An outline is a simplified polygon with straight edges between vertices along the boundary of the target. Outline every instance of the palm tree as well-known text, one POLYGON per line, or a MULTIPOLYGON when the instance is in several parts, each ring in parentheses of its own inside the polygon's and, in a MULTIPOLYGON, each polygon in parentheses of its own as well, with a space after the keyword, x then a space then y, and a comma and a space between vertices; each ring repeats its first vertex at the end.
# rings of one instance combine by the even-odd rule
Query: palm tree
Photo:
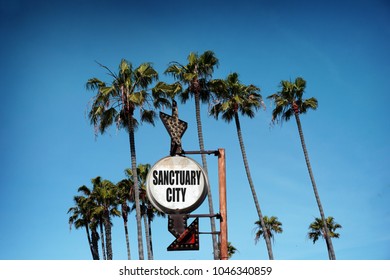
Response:
MULTIPOLYGON (((310 224, 309 227, 308 237, 313 240, 313 244, 321 237, 325 239, 326 241, 327 232, 325 229, 323 221, 321 218, 315 218, 315 221, 310 224)), ((340 234, 335 232, 338 229, 343 227, 339 224, 335 222, 333 217, 329 216, 328 218, 327 216, 326 222, 330 238, 339 238, 340 234)))
POLYGON ((117 197, 117 189, 115 185, 111 181, 107 180, 102 180, 100 176, 99 176, 91 180, 93 185, 93 190, 91 196, 96 202, 97 206, 94 210, 94 215, 101 218, 103 222, 105 231, 105 248, 108 260, 113 260, 112 242, 111 229, 112 225, 111 220, 111 216, 120 216, 120 213, 117 209, 118 202, 117 197))
MULTIPOLYGON (((158 78, 158 73, 155 71, 150 63, 142 63, 139 67, 133 68, 132 64, 122 58, 119 67, 119 71, 117 75, 105 66, 101 65, 106 70, 113 81, 108 85, 104 82, 96 78, 92 78, 88 80, 86 86, 88 90, 96 90, 97 93, 93 99, 90 112, 89 117, 97 132, 103 133, 115 122, 119 128, 123 128, 127 129, 129 135, 131 166, 133 174, 137 175, 136 164, 136 155, 134 131, 138 123, 134 114, 136 109, 140 108, 140 121, 154 124, 155 112, 146 108, 149 101, 147 88, 158 78)), ((138 188, 134 188, 136 193, 135 198, 137 230, 139 259, 143 260, 144 258, 142 234, 139 192, 138 188)), ((137 176, 135 176, 134 185, 138 186, 137 176)))
POLYGON ((148 199, 146 193, 146 182, 147 174, 148 174, 151 167, 150 164, 139 164, 137 168, 137 172, 139 179, 140 194, 141 208, 141 213, 144 220, 145 234, 147 246, 148 260, 153 260, 152 243, 150 233, 151 232, 150 227, 150 223, 148 223, 148 217, 147 213, 148 207, 147 208, 148 199))
POLYGON ((183 88, 181 83, 179 82, 175 82, 171 84, 168 84, 164 82, 160 81, 159 81, 152 90, 153 99, 155 103, 155 106, 159 106, 164 107, 171 108, 176 96, 178 96, 183 93, 183 88))
MULTIPOLYGON (((151 167, 150 164, 138 164, 137 169, 137 173, 139 185, 139 197, 141 205, 140 204, 141 213, 141 217, 142 217, 144 222, 145 236, 147 248, 147 255, 148 260, 152 260, 153 258, 150 243, 151 245, 151 242, 149 234, 149 225, 147 221, 147 209, 145 201, 147 200, 145 188, 146 190, 146 178, 149 171, 151 167)), ((125 172, 128 177, 129 181, 134 181, 134 177, 131 169, 126 169, 125 172)), ((133 190, 132 194, 135 195, 135 193, 133 190)), ((133 208, 132 211, 134 209, 134 205, 133 204, 133 208)))
POLYGON ((258 215, 260 221, 265 234, 264 235, 268 253, 269 259, 273 259, 273 255, 271 243, 266 229, 253 181, 251 175, 243 139, 239 117, 239 112, 244 116, 252 118, 255 116, 255 111, 263 106, 262 96, 259 93, 260 89, 253 85, 244 85, 240 83, 237 73, 231 73, 225 80, 217 79, 210 83, 212 91, 216 94, 217 99, 210 112, 217 120, 220 113, 222 114, 222 119, 228 122, 228 123, 234 119, 236 126, 239 143, 243 159, 245 169, 250 188, 258 215))
MULTIPOLYGON (((146 183, 147 175, 151 168, 150 164, 138 164, 137 168, 137 172, 140 191, 139 189, 141 205, 141 214, 144 220, 145 234, 147 244, 148 260, 153 260, 153 250, 151 232, 151 223, 154 219, 155 215, 165 217, 165 214, 158 211, 153 207, 148 198, 146 192, 146 183)), ((126 169, 125 173, 128 178, 127 181, 133 181, 133 175, 131 169, 126 169)), ((130 192, 134 195, 134 191, 130 192)), ((134 208, 134 204, 133 206, 132 211, 134 208)))
MULTIPOLYGON (((300 118, 300 114, 304 114, 310 109, 316 110, 318 106, 318 100, 313 97, 306 99, 302 98, 306 86, 306 82, 302 77, 297 77, 294 82, 283 80, 281 83, 282 90, 267 97, 269 99, 273 100, 275 104, 275 108, 272 113, 272 121, 275 122, 279 120, 284 121, 288 121, 294 114, 297 125, 303 151, 307 167, 321 218, 324 224, 325 232, 328 233, 324 211, 320 199, 318 191, 311 166, 308 153, 305 142, 300 118)), ((335 260, 336 258, 331 239, 330 234, 326 234, 326 242, 330 260, 335 260)))
POLYGON ((135 200, 131 200, 130 193, 132 188, 134 187, 133 182, 127 179, 124 179, 117 183, 119 204, 121 205, 121 213, 124 224, 124 228, 125 234, 126 244, 128 259, 129 260, 131 259, 131 255, 129 238, 128 227, 128 216, 131 210, 131 209, 128 204, 129 201, 132 202, 135 200))
MULTIPOLYGON (((228 259, 232 259, 230 258, 235 254, 237 250, 231 243, 232 242, 228 242, 228 259)), ((220 251, 220 245, 221 245, 219 241, 218 243, 219 253, 220 251)), ((221 259, 220 253, 219 255, 219 259, 221 259)))
POLYGON ((70 229, 74 225, 76 229, 83 227, 85 228, 88 240, 88 242, 92 256, 93 260, 99 260, 98 244, 98 240, 99 236, 96 230, 96 224, 92 222, 92 213, 94 206, 92 201, 88 197, 80 196, 74 196, 73 200, 75 201, 75 206, 69 208, 68 213, 71 213, 71 217, 70 215, 69 220, 70 229), (91 228, 91 235, 89 229, 91 228))
MULTIPOLYGON (((282 224, 278 219, 278 218, 274 216, 268 217, 269 216, 265 216, 263 217, 265 225, 268 235, 273 241, 274 243, 274 233, 283 233, 282 224)), ((264 232, 260 221, 256 221, 255 223, 257 231, 255 237, 255 243, 257 243, 261 236, 262 237, 264 238, 264 232)))
MULTIPOLYGON (((217 67, 219 62, 213 51, 205 51, 202 55, 192 52, 187 57, 188 62, 187 65, 183 65, 177 62, 171 62, 165 73, 172 75, 177 80, 181 83, 184 90, 180 94, 181 102, 185 103, 190 97, 194 96, 197 128, 200 151, 204 151, 204 144, 202 126, 200 111, 200 102, 207 103, 210 99, 210 93, 207 85, 214 71, 214 68, 217 67)), ((216 236, 212 234, 214 259, 219 259, 218 248, 218 244, 216 236)), ((211 215, 214 215, 212 194, 209 186, 208 193, 208 197, 209 211, 211 215)), ((207 163, 205 154, 201 154, 203 168, 208 175, 207 163)), ((216 230, 214 218, 210 218, 211 229, 214 233, 216 230)))
POLYGON ((149 240, 149 245, 151 257, 152 260, 154 258, 153 253, 152 231, 152 229, 151 224, 156 216, 165 218, 166 217, 165 213, 159 211, 155 208, 153 206, 148 199, 146 195, 146 189, 144 189, 143 188, 142 193, 145 193, 144 198, 146 198, 145 201, 147 221, 148 221, 148 226, 149 234, 148 232, 149 240))
POLYGON ((104 232, 103 218, 101 215, 97 215, 95 210, 98 206, 96 200, 92 194, 93 192, 91 189, 84 185, 80 187, 79 186, 78 192, 81 192, 88 200, 88 206, 87 206, 90 212, 90 219, 96 231, 96 229, 99 224, 100 233, 100 237, 102 252, 103 260, 107 260, 105 242, 104 232))

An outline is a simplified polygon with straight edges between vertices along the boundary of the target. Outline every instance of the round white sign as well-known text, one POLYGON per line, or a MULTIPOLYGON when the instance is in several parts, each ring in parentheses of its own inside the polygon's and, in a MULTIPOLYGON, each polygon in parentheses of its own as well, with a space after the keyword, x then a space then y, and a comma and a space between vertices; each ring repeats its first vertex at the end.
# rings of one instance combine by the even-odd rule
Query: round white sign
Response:
POLYGON ((170 156, 161 159, 151 168, 147 176, 147 194, 150 201, 156 209, 167 214, 180 213, 189 213, 199 207, 206 197, 208 188, 208 180, 206 174, 200 165, 192 159, 181 156, 170 156))

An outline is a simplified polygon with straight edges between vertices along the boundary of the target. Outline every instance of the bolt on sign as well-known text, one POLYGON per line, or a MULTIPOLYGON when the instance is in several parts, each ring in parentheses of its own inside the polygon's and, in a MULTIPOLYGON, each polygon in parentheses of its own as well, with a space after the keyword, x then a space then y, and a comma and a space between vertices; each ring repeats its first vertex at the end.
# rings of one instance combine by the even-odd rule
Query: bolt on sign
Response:
POLYGON ((199 164, 193 159, 181 156, 169 156, 159 160, 150 170, 147 176, 147 194, 150 201, 157 210, 169 214, 178 214, 189 213, 193 211, 201 205, 207 195, 208 185, 207 175, 199 164))

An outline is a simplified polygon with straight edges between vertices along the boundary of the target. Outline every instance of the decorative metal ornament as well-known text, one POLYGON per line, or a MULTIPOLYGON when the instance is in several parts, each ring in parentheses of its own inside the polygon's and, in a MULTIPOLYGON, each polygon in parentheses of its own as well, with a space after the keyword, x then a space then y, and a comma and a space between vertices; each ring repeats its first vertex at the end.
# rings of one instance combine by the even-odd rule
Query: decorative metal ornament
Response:
POLYGON ((171 146, 170 155, 172 156, 183 153, 181 139, 184 134, 186 130, 188 125, 187 122, 183 121, 178 118, 178 111, 177 104, 175 100, 173 100, 172 105, 172 116, 169 115, 162 112, 160 112, 160 119, 161 119, 171 138, 171 146))

